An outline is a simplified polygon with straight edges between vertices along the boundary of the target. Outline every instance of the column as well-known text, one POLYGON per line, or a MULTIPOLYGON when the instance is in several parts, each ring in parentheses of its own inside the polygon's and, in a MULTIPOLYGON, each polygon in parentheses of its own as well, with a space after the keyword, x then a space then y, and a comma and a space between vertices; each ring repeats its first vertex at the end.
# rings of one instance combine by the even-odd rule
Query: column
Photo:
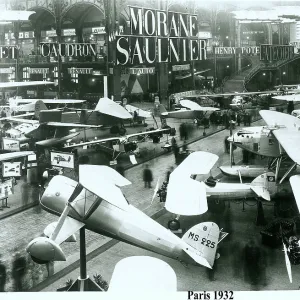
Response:
POLYGON ((39 54, 39 49, 41 38, 41 29, 40 24, 35 24, 34 35, 35 39, 34 48, 34 52, 37 54, 39 54))
POLYGON ((168 63, 159 63, 157 69, 158 67, 158 73, 159 79, 158 77, 159 89, 159 97, 160 103, 167 107, 169 106, 168 101, 168 63))
POLYGON ((114 97, 114 101, 121 101, 121 83, 120 85, 121 79, 121 67, 119 66, 114 66, 113 71, 113 76, 110 76, 112 84, 112 90, 113 92, 108 94, 112 94, 114 97))
MULTIPOLYGON (((21 45, 19 43, 20 22, 14 22, 13 25, 13 29, 15 40, 16 46, 17 46, 21 45)), ((15 81, 19 81, 20 78, 22 78, 21 70, 19 70, 19 66, 18 62, 20 53, 19 52, 18 58, 14 61, 16 62, 15 67, 15 81)))
MULTIPOLYGON (((236 44, 235 42, 236 47, 241 47, 241 25, 237 19, 235 28, 236 30, 236 44)), ((241 53, 242 52, 238 51, 237 56, 237 71, 239 72, 241 69, 241 53)))
POLYGON ((76 35, 78 38, 78 43, 82 43, 84 42, 83 39, 83 29, 81 25, 80 27, 76 28, 75 29, 76 35))
POLYGON ((272 28, 272 24, 271 23, 267 23, 267 30, 268 40, 268 44, 273 44, 272 34, 273 34, 272 28))

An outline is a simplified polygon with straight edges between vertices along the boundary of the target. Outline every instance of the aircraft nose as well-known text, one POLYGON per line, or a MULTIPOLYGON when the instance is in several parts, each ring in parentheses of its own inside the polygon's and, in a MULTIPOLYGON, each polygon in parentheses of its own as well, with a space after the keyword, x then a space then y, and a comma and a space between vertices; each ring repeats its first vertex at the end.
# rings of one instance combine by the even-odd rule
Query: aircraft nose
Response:
POLYGON ((66 203, 71 196, 77 184, 77 182, 64 176, 58 175, 52 178, 43 194, 43 195, 40 201, 42 206, 44 206, 46 210, 47 209, 53 210, 53 211, 61 213, 64 208, 66 204, 66 203))

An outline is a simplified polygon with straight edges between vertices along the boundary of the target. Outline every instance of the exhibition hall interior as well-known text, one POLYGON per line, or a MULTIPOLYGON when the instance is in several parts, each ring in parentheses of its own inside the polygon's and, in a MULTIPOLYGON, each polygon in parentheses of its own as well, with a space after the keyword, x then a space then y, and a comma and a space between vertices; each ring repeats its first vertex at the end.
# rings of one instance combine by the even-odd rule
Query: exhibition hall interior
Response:
POLYGON ((0 265, 0 292, 105 292, 185 292, 189 299, 213 299, 190 291, 216 291, 214 299, 233 299, 233 292, 266 291, 294 291, 300 289, 300 48, 300 1, 277 1, 117 0, 0 0, 0 265))

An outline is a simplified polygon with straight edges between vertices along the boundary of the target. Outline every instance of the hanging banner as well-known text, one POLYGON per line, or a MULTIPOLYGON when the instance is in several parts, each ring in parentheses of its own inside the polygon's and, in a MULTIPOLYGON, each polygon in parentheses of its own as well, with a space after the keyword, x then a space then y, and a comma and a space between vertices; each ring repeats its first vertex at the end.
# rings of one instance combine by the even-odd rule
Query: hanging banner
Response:
POLYGON ((155 67, 150 67, 148 68, 126 68, 121 71, 121 74, 131 74, 136 75, 151 74, 155 74, 155 67))
POLYGON ((55 152, 50 152, 51 161, 51 165, 60 167, 74 169, 74 155, 73 153, 55 152))
POLYGON ((266 44, 260 46, 260 60, 267 61, 277 61, 281 60, 290 59, 294 57, 294 46, 288 45, 272 45, 266 44))
POLYGON ((230 55, 239 54, 239 53, 243 55, 259 55, 260 53, 260 47, 256 47, 257 46, 253 47, 214 47, 214 54, 219 55, 230 55))
POLYGON ((173 65, 172 67, 172 71, 179 71, 188 70, 189 72, 190 68, 190 64, 186 64, 184 65, 173 65))
POLYGON ((14 71, 10 68, 0 68, 0 74, 12 74, 13 72, 14 71))
POLYGON ((132 65, 151 64, 163 62, 187 62, 195 60, 206 60, 206 39, 199 39, 197 35, 198 34, 197 21, 197 16, 185 13, 169 12, 132 6, 128 6, 129 10, 129 17, 130 35, 123 36, 119 34, 116 37, 116 65, 132 65))
POLYGON ((106 27, 96 27, 92 28, 92 33, 95 34, 105 34, 106 33, 105 28, 106 27))
POLYGON ((4 58, 13 59, 17 59, 18 55, 18 50, 19 50, 18 46, 6 46, 2 45, 1 47, 0 45, 0 59, 4 58))
POLYGON ((5 177, 20 177, 21 175, 21 162, 3 162, 2 165, 2 176, 5 177))
POLYGON ((29 74, 48 74, 49 72, 49 68, 29 68, 28 70, 29 74))
POLYGON ((93 72, 93 68, 68 68, 68 73, 71 74, 92 74, 93 72))
POLYGON ((48 56, 57 57, 59 56, 64 57, 76 57, 95 56, 97 55, 96 50, 96 44, 86 43, 40 43, 40 52, 43 57, 50 57, 48 56))
POLYGON ((2 146, 3 150, 15 152, 16 151, 20 151, 20 142, 17 140, 9 138, 4 138, 3 136, 2 141, 2 146))
POLYGON ((7 198, 8 196, 13 194, 14 193, 13 186, 13 182, 12 180, 8 180, 2 183, 0 183, 0 199, 7 198))

